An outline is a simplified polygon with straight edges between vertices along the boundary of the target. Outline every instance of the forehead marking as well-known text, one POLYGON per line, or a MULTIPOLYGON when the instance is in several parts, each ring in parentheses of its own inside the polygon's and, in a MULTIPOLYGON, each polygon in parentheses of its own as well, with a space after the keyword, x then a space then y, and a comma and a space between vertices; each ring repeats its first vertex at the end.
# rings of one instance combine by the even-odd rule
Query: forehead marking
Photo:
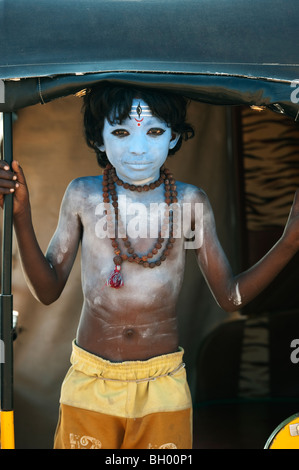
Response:
POLYGON ((130 114, 130 118, 134 118, 137 123, 138 126, 140 126, 140 124, 144 119, 144 117, 151 117, 152 115, 151 111, 149 106, 145 104, 141 106, 140 101, 139 101, 138 105, 133 105, 130 114), (141 115, 143 116, 141 119, 141 115))

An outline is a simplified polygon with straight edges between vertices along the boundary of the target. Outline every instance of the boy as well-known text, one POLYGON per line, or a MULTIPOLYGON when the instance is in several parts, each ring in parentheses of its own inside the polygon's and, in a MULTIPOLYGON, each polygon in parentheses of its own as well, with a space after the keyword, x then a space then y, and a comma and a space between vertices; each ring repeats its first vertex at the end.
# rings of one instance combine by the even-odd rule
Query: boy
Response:
POLYGON ((176 151, 184 138, 193 137, 193 128, 185 122, 186 102, 182 97, 157 91, 105 84, 95 87, 86 94, 84 120, 87 143, 97 152, 99 164, 105 168, 103 176, 78 178, 69 185, 62 202, 58 225, 45 257, 40 249, 31 222, 29 195, 24 175, 17 162, 13 162, 11 171, 3 161, 0 165, 0 193, 14 192, 14 225, 24 272, 34 296, 47 305, 57 299, 64 288, 80 243, 82 247, 82 283, 84 302, 71 360, 72 365, 62 385, 60 416, 55 438, 55 448, 192 448, 192 409, 183 360, 183 351, 179 347, 175 307, 183 277, 187 233, 184 227, 185 208, 190 208, 190 233, 194 235, 194 247, 199 265, 216 300, 223 309, 230 312, 243 307, 269 284, 298 250, 299 240, 298 200, 296 196, 283 236, 261 261, 244 273, 234 277, 217 238, 212 210, 204 192, 196 187, 175 181, 164 165, 168 155, 176 151), (136 225, 135 210, 142 214, 136 225), (156 207, 162 207, 162 219, 159 212, 156 207))

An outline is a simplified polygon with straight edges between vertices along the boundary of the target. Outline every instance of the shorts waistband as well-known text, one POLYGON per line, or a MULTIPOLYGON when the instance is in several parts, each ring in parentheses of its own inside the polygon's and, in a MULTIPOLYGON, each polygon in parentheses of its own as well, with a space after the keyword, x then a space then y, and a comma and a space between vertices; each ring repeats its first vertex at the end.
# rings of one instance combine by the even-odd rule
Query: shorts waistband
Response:
POLYGON ((132 382, 139 382, 153 380, 170 375, 173 375, 185 367, 183 360, 184 351, 182 347, 176 352, 158 356, 145 360, 114 362, 104 359, 87 351, 76 344, 74 339, 72 346, 71 362, 74 369, 82 372, 90 376, 105 380, 132 382))

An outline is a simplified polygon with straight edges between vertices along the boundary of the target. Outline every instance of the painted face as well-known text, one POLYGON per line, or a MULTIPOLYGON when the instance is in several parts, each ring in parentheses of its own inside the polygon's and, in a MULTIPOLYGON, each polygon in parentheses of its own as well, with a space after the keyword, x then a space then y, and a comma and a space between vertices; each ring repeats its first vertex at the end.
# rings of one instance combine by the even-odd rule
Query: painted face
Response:
POLYGON ((105 151, 110 163, 115 167, 118 177, 127 182, 134 184, 144 184, 150 181, 154 181, 159 178, 160 168, 164 163, 168 155, 169 149, 174 148, 180 136, 172 132, 167 123, 152 115, 149 106, 142 100, 134 99, 132 105, 130 116, 120 124, 116 123, 110 124, 106 118, 105 121, 102 135, 104 144, 99 147, 101 151, 105 151))

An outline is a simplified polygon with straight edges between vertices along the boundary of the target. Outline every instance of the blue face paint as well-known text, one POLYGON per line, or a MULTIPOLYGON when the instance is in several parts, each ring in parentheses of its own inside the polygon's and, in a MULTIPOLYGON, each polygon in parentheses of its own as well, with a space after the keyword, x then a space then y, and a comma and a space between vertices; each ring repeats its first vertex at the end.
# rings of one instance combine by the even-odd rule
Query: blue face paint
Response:
POLYGON ((106 118, 103 130, 103 140, 104 144, 100 146, 100 150, 105 152, 111 164, 115 167, 118 177, 124 181, 133 184, 144 184, 158 179, 160 174, 160 169, 167 158, 169 150, 175 146, 179 138, 179 135, 174 135, 171 129, 166 122, 153 115, 148 105, 142 100, 134 99, 129 118, 119 124, 115 123, 110 124, 106 118))

